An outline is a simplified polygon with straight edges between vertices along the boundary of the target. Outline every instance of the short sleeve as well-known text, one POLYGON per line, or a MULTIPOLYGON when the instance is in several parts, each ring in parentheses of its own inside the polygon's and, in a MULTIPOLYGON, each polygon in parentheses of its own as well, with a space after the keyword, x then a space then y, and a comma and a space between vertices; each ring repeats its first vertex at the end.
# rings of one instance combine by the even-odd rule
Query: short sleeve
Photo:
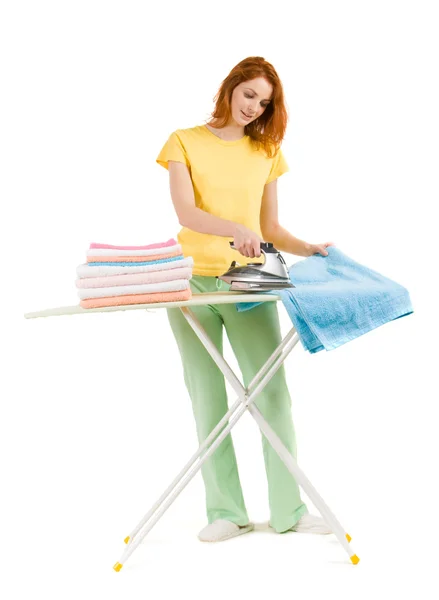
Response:
POLYGON ((289 168, 284 155, 280 148, 275 156, 272 160, 272 165, 266 184, 267 184, 273 181, 283 174, 289 171, 289 168))
POLYGON ((184 145, 177 131, 174 131, 169 137, 156 159, 157 163, 167 169, 168 169, 168 161, 171 160, 184 163, 189 167, 190 165, 184 145))

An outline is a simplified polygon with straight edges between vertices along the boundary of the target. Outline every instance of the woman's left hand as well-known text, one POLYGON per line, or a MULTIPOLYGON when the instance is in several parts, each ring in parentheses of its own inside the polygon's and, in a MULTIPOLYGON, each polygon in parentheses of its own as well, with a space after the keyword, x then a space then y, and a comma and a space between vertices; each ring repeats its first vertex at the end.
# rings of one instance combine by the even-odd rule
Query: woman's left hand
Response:
POLYGON ((308 252, 306 256, 311 256, 315 254, 320 254, 323 256, 327 256, 328 254, 327 250, 325 249, 329 246, 334 246, 336 245, 332 242, 326 242, 328 243, 318 244, 310 244, 308 250, 308 252))

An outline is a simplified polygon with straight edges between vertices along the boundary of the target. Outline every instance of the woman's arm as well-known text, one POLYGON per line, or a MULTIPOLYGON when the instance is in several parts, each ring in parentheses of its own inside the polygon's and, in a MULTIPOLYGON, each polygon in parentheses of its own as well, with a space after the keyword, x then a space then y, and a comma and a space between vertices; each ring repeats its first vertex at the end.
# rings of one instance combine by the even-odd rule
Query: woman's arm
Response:
POLYGON ((277 179, 265 185, 261 204, 260 221, 261 232, 265 241, 273 243, 274 247, 280 251, 284 251, 291 254, 307 257, 311 255, 312 245, 295 237, 291 234, 279 224, 278 215, 277 179))
POLYGON ((234 222, 213 215, 196 207, 193 186, 188 167, 183 163, 175 161, 168 161, 171 197, 180 225, 198 232, 234 238, 238 224, 234 222))

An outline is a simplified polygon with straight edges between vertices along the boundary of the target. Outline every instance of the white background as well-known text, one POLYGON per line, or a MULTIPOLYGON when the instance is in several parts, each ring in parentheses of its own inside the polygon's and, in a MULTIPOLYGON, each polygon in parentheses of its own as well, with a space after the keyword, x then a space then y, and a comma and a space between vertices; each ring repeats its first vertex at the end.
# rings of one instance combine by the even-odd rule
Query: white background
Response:
MULTIPOLYGON (((225 597, 366 598, 401 594, 436 599, 439 590, 433 573, 437 544, 437 323, 438 274, 436 252, 438 185, 438 20, 434 2, 381 1, 172 3, 74 1, 4 2, 0 13, 1 93, 2 366, 1 419, 2 470, 1 585, 8 589, 5 598, 105 598, 185 596, 216 599, 225 597), (279 222, 293 234, 314 244, 333 240, 345 254, 407 287, 416 312, 382 327, 334 351, 310 355, 298 345, 286 362, 301 466, 345 528, 361 561, 355 568, 334 536, 268 533, 268 498, 259 429, 247 413, 233 431, 247 509, 258 530, 221 544, 201 544, 195 535, 206 524, 203 483, 199 472, 118 573, 112 569, 125 547, 123 540, 179 472, 197 447, 195 427, 176 346, 164 310, 116 312, 26 320, 23 313, 79 303, 74 282, 90 242, 141 245, 175 238, 179 228, 170 197, 167 172, 154 161, 172 130, 204 124, 213 108, 213 98, 222 80, 236 63, 248 56, 261 55, 274 65, 284 85, 290 119, 283 147, 291 171, 279 179, 279 222)), ((284 334, 291 323, 282 305, 278 305, 284 334)), ((225 355, 232 368, 238 369, 225 336, 225 355)), ((288 266, 301 258, 284 253, 288 266)))

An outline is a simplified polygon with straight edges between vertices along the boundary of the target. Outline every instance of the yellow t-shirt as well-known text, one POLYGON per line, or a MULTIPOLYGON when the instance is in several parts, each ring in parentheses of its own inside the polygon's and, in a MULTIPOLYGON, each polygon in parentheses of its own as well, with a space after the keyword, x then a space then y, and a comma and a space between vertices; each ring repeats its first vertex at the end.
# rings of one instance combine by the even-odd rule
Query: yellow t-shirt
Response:
MULTIPOLYGON (((252 147, 250 137, 246 135, 239 140, 227 141, 218 137, 203 124, 190 128, 176 130, 171 134, 157 157, 156 162, 167 169, 169 160, 181 162, 188 166, 194 188, 195 202, 197 207, 213 215, 242 224, 255 232, 262 238, 259 220, 264 186, 289 170, 281 149, 274 158, 268 158, 261 148, 258 152, 252 147)), ((198 232, 183 226, 176 238, 184 256, 192 256, 194 261, 192 274, 214 276, 225 274, 235 259, 241 266, 256 260, 244 256, 238 251, 230 248, 231 238, 198 232)))

